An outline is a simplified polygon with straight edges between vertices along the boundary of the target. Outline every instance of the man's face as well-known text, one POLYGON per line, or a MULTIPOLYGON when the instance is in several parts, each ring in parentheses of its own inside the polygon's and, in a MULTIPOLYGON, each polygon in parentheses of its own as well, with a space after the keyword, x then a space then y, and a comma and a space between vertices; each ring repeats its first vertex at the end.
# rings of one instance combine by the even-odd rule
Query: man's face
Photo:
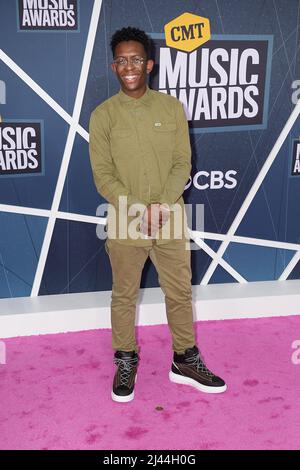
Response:
POLYGON ((127 95, 137 98, 143 95, 146 89, 147 76, 152 70, 154 63, 152 60, 146 60, 146 53, 142 44, 136 41, 123 41, 116 46, 114 60, 126 59, 128 61, 124 65, 113 63, 112 65, 112 69, 116 74, 122 89, 127 95), (144 62, 140 64, 135 64, 130 61, 139 58, 144 59, 144 62))

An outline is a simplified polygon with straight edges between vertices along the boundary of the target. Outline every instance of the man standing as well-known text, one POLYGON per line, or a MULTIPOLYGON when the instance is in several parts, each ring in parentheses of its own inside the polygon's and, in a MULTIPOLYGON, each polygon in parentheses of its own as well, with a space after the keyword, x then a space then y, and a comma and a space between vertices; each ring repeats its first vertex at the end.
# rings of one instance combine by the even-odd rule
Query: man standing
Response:
POLYGON ((113 383, 112 400, 119 402, 127 402, 133 400, 138 362, 138 349, 135 339, 135 323, 136 305, 144 263, 149 256, 157 271, 160 285, 165 295, 166 311, 172 338, 174 357, 169 377, 172 382, 191 385, 199 390, 209 393, 220 393, 226 391, 226 384, 221 378, 214 375, 206 366, 195 343, 193 324, 190 256, 189 241, 186 229, 186 219, 182 195, 191 170, 191 153, 187 120, 182 105, 176 98, 150 89, 147 84, 147 78, 154 64, 150 58, 150 40, 144 32, 136 28, 128 27, 115 32, 110 41, 114 60, 111 66, 121 86, 119 93, 106 100, 93 111, 90 121, 90 157, 96 189, 109 203, 107 223, 108 235, 105 246, 111 263, 113 279, 111 306, 112 346, 115 351, 114 360, 117 367, 113 383), (138 211, 141 217, 134 217, 138 211))

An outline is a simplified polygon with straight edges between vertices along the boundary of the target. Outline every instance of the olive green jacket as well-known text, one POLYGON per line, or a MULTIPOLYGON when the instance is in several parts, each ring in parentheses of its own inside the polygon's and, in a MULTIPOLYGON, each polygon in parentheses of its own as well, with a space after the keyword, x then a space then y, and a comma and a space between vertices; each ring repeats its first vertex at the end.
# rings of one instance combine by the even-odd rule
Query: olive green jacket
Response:
MULTIPOLYGON (((136 99, 126 95, 122 90, 98 106, 91 114, 89 131, 90 135, 90 159, 94 180, 97 190, 109 203, 107 224, 108 224, 108 238, 116 238, 123 243, 142 246, 149 245, 152 241, 144 238, 141 232, 136 240, 124 233, 132 222, 131 227, 136 225, 137 216, 142 214, 144 206, 156 202, 169 204, 171 209, 169 222, 170 226, 169 233, 171 239, 179 238, 178 233, 184 234, 186 229, 186 218, 182 194, 191 172, 191 152, 187 120, 182 104, 172 96, 152 90, 148 86, 142 98, 136 99), (128 209, 133 204, 133 208, 140 208, 140 212, 133 212, 128 216, 128 209), (181 214, 181 224, 178 218, 178 210, 181 214), (121 203, 119 196, 123 196, 121 203), (177 210, 177 219, 174 219, 177 210), (127 207, 123 202, 127 201, 127 207)), ((160 228, 156 236, 158 244, 168 242, 168 235, 165 239, 160 228)))

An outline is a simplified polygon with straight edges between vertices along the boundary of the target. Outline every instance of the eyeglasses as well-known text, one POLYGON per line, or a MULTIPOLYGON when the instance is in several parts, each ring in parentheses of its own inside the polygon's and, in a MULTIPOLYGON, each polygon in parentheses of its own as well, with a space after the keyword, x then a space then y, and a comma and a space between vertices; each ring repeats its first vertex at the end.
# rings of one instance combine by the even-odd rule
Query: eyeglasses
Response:
POLYGON ((118 66, 127 66, 129 62, 132 65, 137 66, 137 67, 142 65, 148 59, 141 57, 133 57, 129 59, 128 59, 124 57, 120 57, 116 59, 112 62, 118 66))

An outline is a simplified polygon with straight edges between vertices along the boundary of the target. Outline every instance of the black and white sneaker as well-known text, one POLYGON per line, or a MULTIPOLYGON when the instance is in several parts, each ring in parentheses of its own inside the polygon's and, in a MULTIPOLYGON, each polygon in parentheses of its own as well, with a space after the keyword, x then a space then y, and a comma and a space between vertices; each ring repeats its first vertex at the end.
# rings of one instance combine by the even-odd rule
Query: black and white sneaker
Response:
POLYGON ((135 351, 128 352, 122 351, 116 351, 114 358, 114 362, 118 367, 114 377, 113 385, 113 389, 111 393, 112 400, 118 402, 128 402, 134 399, 134 387, 136 380, 137 374, 138 356, 135 351))
POLYGON ((198 390, 207 393, 222 393, 226 391, 227 387, 223 379, 213 374, 206 366, 199 353, 197 345, 192 348, 186 349, 184 354, 178 354, 174 351, 174 358, 171 370, 169 373, 169 379, 173 382, 192 386, 198 390))

